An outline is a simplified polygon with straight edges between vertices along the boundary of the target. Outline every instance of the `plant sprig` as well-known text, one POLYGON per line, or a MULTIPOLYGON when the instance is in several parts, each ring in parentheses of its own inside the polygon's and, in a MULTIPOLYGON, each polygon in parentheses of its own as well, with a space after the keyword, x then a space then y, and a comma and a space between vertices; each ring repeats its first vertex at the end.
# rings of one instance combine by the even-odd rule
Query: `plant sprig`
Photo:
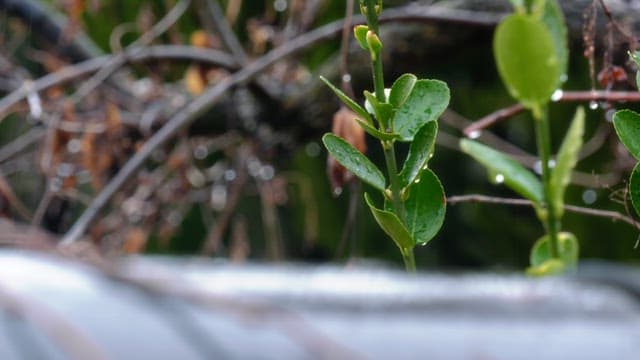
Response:
POLYGON ((360 118, 355 120, 368 134, 379 140, 385 157, 386 175, 364 155, 343 139, 331 133, 323 135, 323 142, 330 154, 345 168, 380 192, 385 201, 382 207, 377 206, 373 198, 365 192, 365 200, 378 224, 400 249, 407 271, 415 272, 414 246, 427 244, 438 232, 444 220, 446 205, 444 190, 439 179, 428 167, 428 161, 432 157, 438 128, 437 119, 449 104, 450 94, 446 83, 436 80, 418 79, 414 74, 404 74, 397 79, 389 89, 385 88, 382 58, 383 44, 379 37, 378 18, 382 10, 382 0, 359 0, 360 10, 367 20, 367 24, 354 27, 354 35, 359 45, 370 54, 374 92, 364 91, 365 105, 360 105, 326 80, 321 78, 346 106, 360 118), (409 143, 409 152, 400 170, 397 163, 395 145, 397 141, 409 143))

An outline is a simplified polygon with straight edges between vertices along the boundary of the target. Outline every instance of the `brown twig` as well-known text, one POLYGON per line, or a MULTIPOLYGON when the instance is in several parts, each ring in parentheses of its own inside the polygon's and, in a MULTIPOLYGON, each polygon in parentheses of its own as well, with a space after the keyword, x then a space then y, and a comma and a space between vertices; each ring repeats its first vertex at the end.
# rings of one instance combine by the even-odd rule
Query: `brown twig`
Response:
MULTIPOLYGON (((640 92, 614 91, 564 91, 557 101, 562 102, 580 102, 595 101, 618 102, 640 102, 640 92)), ((501 109, 486 116, 476 121, 464 129, 463 132, 467 137, 475 137, 475 134, 497 123, 508 119, 522 112, 525 108, 520 104, 516 104, 509 107, 501 109)))
MULTIPOLYGON (((504 198, 475 194, 469 194, 471 195, 452 196, 447 198, 447 204, 454 205, 459 203, 470 202, 496 204, 515 206, 523 206, 532 207, 533 203, 530 201, 525 199, 511 198, 504 198)), ((615 211, 601 210, 571 205, 565 205, 564 207, 565 211, 586 215, 611 219, 613 221, 621 221, 628 224, 636 229, 640 230, 640 225, 636 220, 631 217, 615 211)))

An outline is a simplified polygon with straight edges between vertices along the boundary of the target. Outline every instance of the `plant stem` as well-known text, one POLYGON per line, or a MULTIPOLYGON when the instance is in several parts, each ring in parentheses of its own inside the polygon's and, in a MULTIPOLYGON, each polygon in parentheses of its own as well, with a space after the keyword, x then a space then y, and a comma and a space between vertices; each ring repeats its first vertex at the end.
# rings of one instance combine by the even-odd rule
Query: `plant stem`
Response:
POLYGON ((405 248, 400 250, 402 254, 405 267, 406 271, 409 273, 415 273, 416 271, 415 259, 414 255, 413 248, 405 248))
POLYGON ((536 136, 538 150, 541 163, 543 185, 546 210, 546 219, 540 219, 545 221, 545 226, 549 236, 550 254, 552 258, 559 258, 558 243, 558 235, 560 224, 552 197, 551 178, 551 171, 549 164, 551 156, 550 131, 549 127, 548 110, 546 106, 534 111, 534 115, 536 126, 536 136))
POLYGON ((393 142, 389 141, 390 142, 383 142, 384 155, 387 169, 390 181, 391 198, 394 210, 400 220, 404 222, 405 218, 405 214, 404 207, 402 203, 400 191, 401 191, 400 186, 398 173, 395 152, 393 142))

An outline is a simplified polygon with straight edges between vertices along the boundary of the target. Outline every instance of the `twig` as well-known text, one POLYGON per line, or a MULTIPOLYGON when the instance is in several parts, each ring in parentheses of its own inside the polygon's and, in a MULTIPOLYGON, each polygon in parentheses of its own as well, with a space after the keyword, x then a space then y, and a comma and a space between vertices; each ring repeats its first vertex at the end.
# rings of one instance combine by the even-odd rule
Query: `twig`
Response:
MULTIPOLYGON (((562 102, 578 102, 595 101, 618 102, 640 102, 640 92, 614 91, 568 91, 563 93, 557 101, 562 102)), ((511 118, 524 110, 523 105, 517 104, 506 108, 501 109, 486 116, 466 127, 463 131, 465 136, 472 137, 480 131, 489 127, 501 121, 511 118)))
MULTIPOLYGON (((113 61, 118 55, 106 55, 76 64, 64 67, 56 72, 48 74, 32 82, 28 82, 0 100, 0 122, 12 106, 26 98, 31 92, 41 92, 51 87, 60 85, 99 70, 113 61)), ((206 49, 189 46, 164 45, 128 49, 125 53, 126 60, 130 62, 140 62, 152 60, 179 60, 201 62, 236 70, 239 66, 233 58, 223 52, 212 49, 206 49)))
POLYGON ((353 15, 354 0, 346 0, 346 6, 345 15, 341 38, 340 55, 340 64, 341 86, 342 90, 351 98, 355 98, 353 89, 351 85, 351 77, 349 73, 348 67, 349 47, 351 35, 351 26, 353 15))
MULTIPOLYGON (((148 44, 163 33, 178 20, 187 9, 190 4, 191 0, 182 0, 171 9, 167 15, 163 18, 148 31, 128 47, 135 49, 139 49, 148 44)), ((79 89, 71 96, 71 101, 75 104, 91 92, 126 62, 126 53, 121 53, 114 57, 90 79, 81 85, 79 89)))
MULTIPOLYGON (((471 195, 452 196, 447 198, 447 203, 451 205, 467 202, 471 202, 495 204, 514 206, 523 206, 532 207, 533 203, 526 199, 494 197, 476 194, 469 194, 471 195)), ((640 224, 634 219, 619 212, 613 211, 601 210, 583 207, 571 205, 565 205, 564 207, 565 211, 581 214, 597 217, 609 218, 613 221, 621 221, 628 224, 636 229, 640 230, 640 224)))
POLYGON ((33 127, 25 133, 21 135, 17 138, 9 143, 0 147, 0 163, 2 163, 19 153, 30 146, 38 142, 46 132, 44 128, 37 126, 39 127, 33 127))
POLYGON ((248 57, 240 42, 224 16, 224 12, 220 6, 217 0, 198 0, 200 7, 205 6, 213 21, 213 26, 215 27, 223 42, 235 59, 237 59, 242 65, 248 63, 248 57))

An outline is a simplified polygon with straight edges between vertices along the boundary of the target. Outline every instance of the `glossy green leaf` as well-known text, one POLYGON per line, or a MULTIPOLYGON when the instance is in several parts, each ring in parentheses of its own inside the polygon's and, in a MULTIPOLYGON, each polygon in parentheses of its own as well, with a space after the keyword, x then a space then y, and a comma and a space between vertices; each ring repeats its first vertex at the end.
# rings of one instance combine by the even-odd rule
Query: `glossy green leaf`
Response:
POLYGON ((437 176, 430 169, 426 169, 421 172, 419 179, 412 183, 409 189, 409 196, 405 203, 406 226, 410 233, 416 244, 426 244, 437 234, 443 223, 446 210, 446 200, 443 188, 437 176))
POLYGON ((535 110, 548 102, 553 92, 558 88, 562 74, 562 68, 554 44, 553 36, 542 21, 536 19, 531 16, 522 14, 514 14, 505 18, 498 26, 494 35, 494 54, 500 75, 511 95, 528 108, 535 110))
POLYGON ((414 85, 413 90, 402 106, 398 110, 393 121, 393 127, 394 131, 401 135, 402 141, 412 141, 415 135, 427 122, 436 120, 442 114, 449 104, 450 97, 450 93, 446 83, 436 80, 417 80, 414 85))
POLYGON ((373 121, 372 121, 371 117, 367 111, 353 100, 332 84, 324 77, 320 76, 320 78, 338 97, 343 103, 359 116, 371 125, 373 125, 373 121))
POLYGON ((385 178, 381 171, 364 155, 343 139, 331 133, 328 133, 323 136, 322 140, 329 153, 342 165, 349 171, 365 182, 371 185, 380 191, 384 191, 385 187, 385 178))
POLYGON ((564 197, 566 188, 570 182, 572 172, 578 160, 578 154, 583 142, 585 115, 583 107, 579 107, 567 132, 556 158, 556 164, 552 171, 550 180, 551 200, 555 205, 559 217, 561 217, 564 206, 564 197))
POLYGON ((542 13, 541 21, 545 24, 551 36, 560 69, 560 82, 566 80, 566 76, 569 57, 567 29, 565 24, 564 15, 560 6, 559 5, 557 0, 546 0, 544 3, 544 9, 542 13))
POLYGON ((399 135, 394 133, 387 133, 379 131, 379 130, 363 121, 358 118, 356 118, 357 123, 369 134, 374 137, 380 140, 387 141, 391 140, 395 140, 399 138, 399 135))
POLYGON ((394 112, 394 108, 389 103, 379 102, 374 94, 373 94, 368 91, 363 91, 367 102, 370 106, 375 116, 383 128, 388 128, 392 117, 394 112))
POLYGON ((539 205, 543 202, 543 188, 541 182, 534 174, 508 155, 502 153, 480 143, 466 139, 462 139, 460 143, 461 150, 474 158, 488 169, 490 173, 502 175, 505 184, 522 196, 534 202, 534 204, 539 205))
POLYGON ((640 114, 630 110, 622 110, 615 113, 613 119, 615 129, 618 136, 627 149, 636 159, 640 160, 640 114))
POLYGON ((638 215, 640 215, 640 162, 634 168, 630 177, 629 184, 629 192, 633 207, 638 215))
POLYGON ((404 187, 410 184, 415 180, 426 165, 433 153, 438 127, 438 122, 432 121, 425 124, 416 134, 413 141, 412 141, 405 161, 402 169, 399 175, 401 182, 401 186, 404 187))
MULTIPOLYGON (((577 264, 579 252, 579 245, 576 237, 572 233, 566 232, 560 232, 558 235, 559 259, 564 263, 567 268, 574 268, 577 264)), ((532 266, 537 266, 552 258, 550 252, 549 243, 549 235, 545 235, 536 241, 531 251, 530 258, 530 262, 532 266)))
POLYGON ((415 242, 409 233, 407 229, 393 212, 379 209, 374 205, 369 195, 365 193, 365 200, 371 211, 376 221, 386 234, 391 237, 396 244, 401 249, 413 249, 415 242))
POLYGON ((354 27, 354 36, 360 46, 363 50, 368 50, 368 45, 366 39, 367 33, 369 30, 368 26, 364 25, 358 25, 354 27))
POLYGON ((416 76, 412 74, 402 74, 393 84, 389 95, 388 102, 395 108, 400 108, 404 103, 407 99, 411 93, 414 87, 417 80, 416 76))

